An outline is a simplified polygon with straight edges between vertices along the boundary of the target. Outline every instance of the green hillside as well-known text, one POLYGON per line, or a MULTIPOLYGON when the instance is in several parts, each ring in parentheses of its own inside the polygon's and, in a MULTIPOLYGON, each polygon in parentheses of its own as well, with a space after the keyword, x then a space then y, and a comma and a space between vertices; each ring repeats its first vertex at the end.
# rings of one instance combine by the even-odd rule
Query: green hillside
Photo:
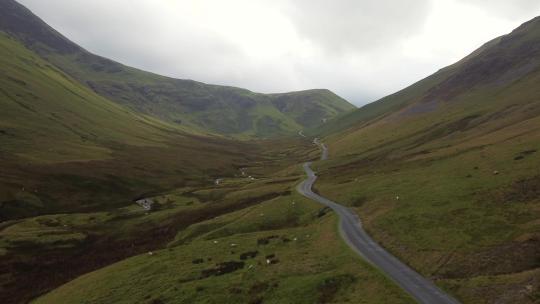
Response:
POLYGON ((90 53, 67 39, 50 27, 27 9, 13 0, 1 0, 0 29, 11 34, 51 63, 104 97, 137 111, 174 124, 190 126, 205 131, 228 135, 268 137, 294 133, 307 127, 311 127, 355 107, 334 94, 325 90, 316 90, 275 95, 265 95, 238 88, 204 84, 200 82, 170 78, 139 70, 90 53))
MULTIPOLYGON (((33 297, 83 273, 141 252, 172 237, 166 232, 156 232, 160 225, 169 230, 171 226, 190 225, 188 219, 175 217, 178 222, 158 221, 159 225, 143 224, 137 220, 124 224, 121 219, 130 216, 122 213, 126 206, 136 206, 133 201, 138 198, 179 187, 200 187, 212 185, 217 177, 236 175, 240 167, 265 160, 264 150, 255 143, 234 141, 199 133, 184 126, 173 125, 136 112, 105 99, 49 63, 5 33, 0 33, 0 191, 0 297, 1 303, 24 303, 33 297), (64 226, 48 219, 59 216, 68 222, 64 226), (111 253, 109 245, 123 243, 125 247, 111 253), (66 225, 76 225, 73 230, 66 225)), ((189 215, 191 220, 199 221, 224 210, 213 211, 205 207, 189 215)), ((175 209, 168 217, 177 216, 175 209)))
POLYGON ((106 146, 109 141, 127 144, 159 146, 165 139, 166 132, 175 132, 179 133, 179 129, 162 122, 139 115, 115 104, 98 95, 67 76, 62 72, 27 49, 8 35, 0 32, 0 88, 2 95, 0 101, 2 110, 0 124, 2 131, 2 151, 35 161, 69 161, 81 159, 96 159, 107 158, 111 152, 106 146))
POLYGON ((160 189, 157 185, 150 186, 157 179, 163 181, 175 177, 174 185, 186 178, 210 178, 227 164, 229 171, 235 171, 230 159, 244 159, 236 150, 246 149, 249 145, 201 135, 182 126, 175 126, 134 112, 107 100, 71 78, 5 34, 0 32, 0 135, 2 143, 0 154, 2 173, 0 177, 0 207, 2 220, 23 215, 53 211, 73 211, 100 205, 113 205, 121 203, 115 195, 122 197, 139 195, 145 191, 160 189), (106 188, 123 183, 113 194, 106 188), (145 166, 161 172, 144 171, 145 166), (200 163, 193 162, 198 158, 207 159, 200 163), (160 163, 149 163, 159 159, 160 163))
POLYGON ((331 160, 319 166, 321 179, 317 187, 320 192, 355 208, 369 231, 387 248, 421 272, 434 279, 465 303, 490 303, 496 299, 505 303, 535 303, 539 300, 540 250, 540 160, 538 153, 540 144, 540 18, 535 18, 507 35, 491 41, 469 56, 406 89, 360 109, 337 121, 331 121, 321 130, 330 149, 331 160))
POLYGON ((270 94, 269 96, 273 105, 281 112, 292 118, 297 123, 305 128, 313 128, 324 124, 329 120, 342 114, 349 112, 355 108, 345 100, 328 90, 323 89, 311 90, 278 94, 270 94))

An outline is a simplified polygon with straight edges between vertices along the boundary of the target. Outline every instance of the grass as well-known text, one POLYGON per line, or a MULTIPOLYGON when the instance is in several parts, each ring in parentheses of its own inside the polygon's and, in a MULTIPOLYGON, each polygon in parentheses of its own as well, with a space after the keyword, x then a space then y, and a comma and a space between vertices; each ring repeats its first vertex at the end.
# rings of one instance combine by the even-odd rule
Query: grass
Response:
MULTIPOLYGON (((287 140, 242 144, 219 140, 213 142, 195 137, 189 142, 168 143, 168 147, 129 149, 146 153, 124 154, 118 147, 114 162, 66 163, 42 168, 46 174, 33 166, 28 166, 27 176, 48 187, 39 186, 38 191, 27 180, 24 184, 25 188, 17 187, 21 193, 16 205, 13 200, 5 202, 3 216, 11 216, 12 220, 4 221, 0 231, 0 243, 3 257, 1 267, 2 273, 11 274, 0 279, 2 302, 25 302, 84 273, 91 271, 140 253, 165 247, 174 240, 175 235, 192 225, 248 208, 290 193, 289 187, 299 178, 298 171, 288 167, 306 158, 305 149, 310 143, 287 140), (148 214, 132 202, 140 196, 155 198, 158 208, 148 214), (21 206, 22 199, 35 205, 43 204, 44 208, 34 208, 36 215, 21 213, 10 206, 21 206), (216 186, 213 181, 218 177, 223 178, 223 184, 216 186), (178 155, 192 155, 189 159, 179 161, 178 155), (239 168, 244 168, 247 177, 241 177, 239 168), (255 181, 248 180, 247 175, 257 176, 255 181), (200 149, 196 154, 185 153, 195 149, 200 149), (282 155, 288 155, 288 162, 283 162, 282 155), (35 251, 40 251, 40 258, 36 260, 35 251), (82 173, 76 168, 85 169, 82 173), (51 197, 59 198, 53 201, 51 197)), ((26 208, 20 212, 28 212, 31 208, 26 208)), ((18 177, 26 177, 17 171, 18 177)))
POLYGON ((224 301, 230 303, 280 303, 287 301, 302 303, 358 303, 358 299, 370 303, 412 303, 405 293, 362 260, 340 240, 336 218, 321 206, 295 193, 293 188, 304 177, 300 166, 281 163, 281 154, 297 153, 297 157, 305 158, 305 147, 278 148, 271 144, 266 151, 268 160, 244 164, 246 175, 258 176, 254 181, 238 173, 224 178, 220 185, 210 184, 206 187, 190 186, 163 192, 152 197, 158 206, 150 213, 135 205, 99 212, 47 215, 6 222, 0 228, 0 246, 3 250, 3 265, 14 278, 3 278, 4 295, 22 302, 30 299, 62 283, 68 283, 37 299, 35 303, 103 303, 112 301, 122 303, 184 302, 212 303, 224 301), (35 249, 40 251, 40 261, 32 260, 35 249), (216 276, 216 269, 232 272, 216 276), (233 268, 241 262, 245 263, 238 269, 233 268), (85 274, 74 280, 73 275, 85 274), (22 284, 17 279, 33 284, 22 284), (268 265, 267 259, 276 260, 268 265), (263 166, 272 162, 280 164, 263 166), (27 290, 25 286, 32 286, 32 290, 27 290))
POLYGON ((35 303, 107 303, 111 301, 120 303, 185 302, 210 303, 222 302, 233 303, 281 303, 285 302, 304 303, 358 303, 358 299, 370 303, 413 303, 399 289, 355 255, 340 239, 337 231, 336 218, 330 214, 318 217, 321 206, 295 194, 276 198, 246 209, 221 216, 195 225, 215 228, 182 244, 170 244, 168 248, 137 256, 85 275, 36 300, 35 303), (215 269, 221 264, 233 261, 244 265, 238 269, 230 269, 228 274, 206 276, 205 271, 215 269), (255 256, 242 259, 240 255, 254 252, 255 256), (277 261, 268 265, 267 260, 277 261), (284 224, 283 219, 290 219, 284 224))
MULTIPOLYGON (((540 123, 539 119, 532 119, 487 135, 483 134, 464 143, 445 142, 417 147, 418 151, 430 151, 419 154, 407 150, 408 155, 397 156, 395 151, 405 151, 396 143, 390 143, 392 156, 380 151, 371 151, 363 155, 344 155, 329 163, 320 165, 321 179, 317 187, 322 193, 357 208, 370 233, 385 246, 412 266, 427 275, 441 280, 489 275, 508 275, 538 267, 537 256, 539 226, 536 222, 540 215, 538 205, 539 162, 537 157, 519 156, 540 149, 540 133, 534 129, 540 123)), ((474 304, 487 297, 480 289, 476 289, 476 298, 470 296, 472 290, 457 288, 451 292, 470 294, 464 300, 474 304)), ((404 135, 404 143, 412 139, 404 135)), ((339 148, 330 144, 331 151, 339 148)), ((466 133, 459 138, 467 137, 466 133)))
POLYGON ((5 34, 0 34, 1 52, 0 71, 2 119, 0 125, 2 132, 2 153, 12 154, 31 161, 48 162, 87 160, 110 158, 111 150, 106 144, 112 142, 138 146, 159 146, 170 137, 166 132, 179 132, 179 130, 162 122, 140 116, 109 101, 76 82, 5 34))

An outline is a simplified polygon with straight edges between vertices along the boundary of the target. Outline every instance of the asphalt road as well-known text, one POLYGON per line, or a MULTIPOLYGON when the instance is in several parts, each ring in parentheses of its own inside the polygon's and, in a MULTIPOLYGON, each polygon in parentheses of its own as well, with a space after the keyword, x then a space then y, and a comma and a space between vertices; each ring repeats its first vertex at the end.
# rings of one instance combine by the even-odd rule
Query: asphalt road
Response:
MULTIPOLYGON (((411 295, 418 303, 435 304, 445 304, 450 303, 455 304, 459 302, 438 288, 434 283, 423 277, 415 271, 400 261, 375 242, 365 231, 362 227, 360 221, 353 211, 348 208, 319 195, 312 191, 312 187, 316 180, 317 176, 310 167, 311 161, 303 165, 308 178, 297 187, 298 192, 307 197, 331 208, 337 213, 340 219, 340 234, 350 247, 366 260, 376 267, 380 269, 383 273, 411 295)), ((321 160, 327 159, 328 155, 328 149, 324 144, 315 139, 314 143, 318 145, 322 151, 321 160)))

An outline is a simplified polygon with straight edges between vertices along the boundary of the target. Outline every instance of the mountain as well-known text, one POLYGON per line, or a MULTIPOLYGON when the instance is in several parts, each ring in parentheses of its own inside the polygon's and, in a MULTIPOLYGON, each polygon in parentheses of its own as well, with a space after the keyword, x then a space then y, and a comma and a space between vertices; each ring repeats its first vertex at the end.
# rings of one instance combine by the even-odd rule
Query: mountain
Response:
MULTIPOLYGON (((209 85, 193 81, 172 79, 134 69, 91 54, 68 40, 15 1, 0 0, 0 274, 0 303, 26 303, 80 276, 137 255, 148 256, 148 252, 168 252, 167 246, 177 247, 179 255, 212 254, 201 241, 187 249, 183 244, 210 233, 216 233, 220 241, 250 232, 255 240, 245 245, 253 248, 259 238, 266 238, 268 229, 278 230, 285 235, 289 229, 298 228, 305 234, 316 235, 323 220, 327 233, 335 233, 332 217, 317 216, 320 207, 315 204, 290 208, 290 200, 301 200, 293 194, 294 185, 301 176, 294 166, 314 152, 310 143, 295 133, 353 107, 329 91, 319 90, 267 95, 254 93, 243 89, 209 85), (154 203, 149 211, 135 202, 141 199, 151 199, 154 203), (273 216, 259 221, 259 211, 273 216)), ((333 247, 309 258, 310 263, 334 269, 334 273, 323 276, 311 272, 310 267, 287 274, 291 277, 300 273, 309 280, 297 282, 312 299, 329 295, 312 292, 316 286, 348 269, 356 269, 355 274, 343 281, 344 286, 366 274, 374 278, 370 285, 382 289, 396 289, 373 270, 357 264, 353 254, 341 254, 340 264, 320 259, 335 253, 333 247)), ((300 255, 299 248, 288 246, 279 251, 285 255, 300 255)), ((172 281, 157 279, 153 282, 164 286, 175 286, 179 281, 171 276, 172 281)), ((228 256, 219 251, 214 262, 202 263, 198 267, 209 267, 228 256)), ((221 284, 214 294, 227 296, 229 286, 221 284)), ((130 297, 136 302, 149 302, 147 295, 130 297)), ((320 239, 314 237, 303 243, 316 247, 320 239)), ((123 287, 144 290, 135 282, 126 283, 123 287)), ((246 294, 245 300, 258 298, 260 294, 246 294)), ((204 277, 194 281, 208 283, 213 277, 204 277)), ((189 271, 182 274, 185 281, 194 275, 189 271)), ((282 263, 292 269, 292 260, 282 263)), ((285 293, 292 295, 297 291, 284 289, 285 293)), ((332 295, 337 285, 333 284, 329 289, 332 295)), ((374 298, 389 298, 375 293, 374 298)), ((395 290, 396 298, 403 296, 395 290)))
POLYGON ((238 88, 205 84, 198 81, 174 79, 139 70, 90 53, 72 42, 53 29, 27 9, 13 0, 1 0, 0 23, 0 30, 8 33, 19 40, 26 46, 71 76, 106 98, 137 111, 171 123, 185 125, 204 131, 228 135, 265 137, 288 134, 316 125, 339 114, 355 108, 350 103, 326 90, 318 90, 270 95, 261 94, 238 88))
POLYGON ((333 131, 342 130, 402 110, 406 107, 410 107, 409 113, 424 113, 438 108, 439 104, 452 102, 463 98, 464 93, 481 88, 500 90, 506 85, 519 80, 536 70, 538 66, 538 54, 539 50, 538 35, 538 17, 522 25, 510 34, 496 38, 488 42, 472 53, 458 62, 441 70, 434 74, 402 90, 363 107, 359 110, 352 111, 340 117, 339 121, 321 127, 320 133, 328 134, 333 131))
POLYGON ((311 90, 278 94, 271 94, 267 95, 270 99, 272 104, 281 112, 292 118, 297 123, 307 129, 314 128, 325 124, 327 120, 345 113, 347 113, 353 109, 349 103, 329 90, 323 89, 311 90))
POLYGON ((0 303, 290 303, 414 303, 413 299, 371 264, 365 262, 340 239, 337 216, 328 209, 298 194, 294 189, 305 178, 299 164, 311 159, 318 176, 316 191, 355 210, 369 234, 387 250, 464 303, 538 303, 540 299, 540 169, 540 18, 535 18, 509 34, 490 41, 466 58, 403 90, 352 112, 350 104, 326 89, 278 94, 258 94, 247 90, 169 78, 131 68, 90 53, 78 47, 14 1, 0 0, 0 267, 0 303), (328 145, 330 159, 319 163, 320 152, 309 139, 294 134, 303 129, 328 145))
MULTIPOLYGON (((240 94, 255 95, 245 90, 200 84, 192 81, 179 81, 132 69, 90 54, 68 40, 15 1, 1 0, 0 5, 0 137, 2 144, 0 148, 0 221, 47 213, 87 211, 126 205, 133 199, 145 193, 169 189, 184 183, 206 184, 217 176, 237 173, 238 167, 255 157, 259 151, 256 145, 212 135, 208 128, 162 119, 115 102, 97 93, 79 79, 65 72, 63 68, 47 60, 47 56, 57 58, 78 56, 120 67, 126 71, 122 74, 137 75, 159 80, 155 85, 164 86, 166 82, 183 84, 185 94, 193 94, 200 87, 232 96, 229 100, 232 109, 222 109, 219 116, 223 123, 231 121, 231 131, 240 120, 235 120, 236 115, 251 115, 249 111, 242 112, 245 106, 239 98, 240 94), (189 83, 194 89, 186 90, 189 83)), ((268 100, 265 104, 253 101, 255 109, 262 114, 254 121, 257 134, 272 136, 280 134, 285 123, 293 130, 299 126, 293 120, 286 118, 268 100), (278 124, 272 129, 273 117, 284 123, 278 124)), ((327 92, 307 91, 307 96, 328 96, 326 100, 339 97, 327 92)), ((212 120, 212 113, 204 111, 185 115, 200 115, 200 119, 212 120)), ((206 95, 207 102, 225 104, 206 95)), ((300 104, 306 108, 311 107, 303 99, 300 104)), ((312 103, 318 107, 322 102, 317 100, 312 103)), ((192 106, 200 107, 203 103, 192 106)))
POLYGON ((133 198, 146 192, 178 185, 187 179, 196 180, 205 183, 216 175, 235 172, 239 163, 244 163, 257 149, 253 144, 220 138, 216 133, 247 137, 254 135, 268 137, 290 134, 306 126, 322 123, 323 118, 334 116, 353 107, 344 100, 327 90, 316 90, 270 95, 256 94, 243 89, 210 85, 188 80, 176 80, 134 69, 92 54, 65 38, 20 4, 10 0, 0 0, 0 108, 1 166, 3 173, 0 177, 0 220, 48 212, 90 210, 126 204, 126 198, 133 198), (26 195, 21 189, 42 190, 41 195, 26 195), (110 192, 108 184, 123 185, 116 191, 110 192), (136 161, 152 161, 145 166, 137 166, 136 161), (205 161, 196 163, 191 155, 196 155, 205 161), (82 181, 75 183, 69 177, 77 176, 82 181), (102 195, 102 199, 89 198, 102 195))
MULTIPOLYGON (((372 302, 410 303, 406 295, 372 267, 359 261, 354 252, 346 250, 336 229, 336 218, 327 210, 297 194, 293 189, 303 176, 296 165, 309 158, 314 149, 310 142, 300 137, 242 141, 201 132, 185 125, 166 122, 115 103, 98 94, 49 62, 8 34, 0 33, 0 231, 0 303, 71 303, 92 302, 159 303, 176 302, 255 303, 264 298, 280 303, 285 298, 297 303, 325 302, 343 295, 368 299, 372 302), (140 199, 150 200, 154 203, 149 211, 134 202, 140 199), (66 293, 64 286, 71 282, 77 286, 66 293), (78 280, 92 274, 87 282, 78 280)), ((309 119, 299 113, 309 97, 332 94, 327 91, 310 91, 270 97, 283 109, 309 124, 309 119), (285 106, 288 98, 296 94, 304 96, 298 108, 285 106)))
POLYGON ((188 128, 170 124, 125 108, 102 97, 49 63, 6 34, 0 32, 0 137, 2 144, 0 150, 1 167, 0 182, 0 220, 49 212, 85 210, 129 204, 129 199, 148 191, 179 184, 188 179, 195 180, 199 178, 204 182, 218 172, 235 172, 236 168, 231 164, 233 159, 241 163, 245 158, 240 151, 254 149, 251 145, 198 133, 188 128), (204 162, 193 162, 201 157, 204 162))
POLYGON ((117 104, 96 93, 44 59, 7 33, 0 32, 0 271, 0 303, 26 303, 34 297, 76 276, 138 253, 164 242, 173 230, 167 227, 178 227, 224 212, 222 206, 203 208, 184 217, 174 208, 164 208, 170 215, 155 222, 137 223, 139 215, 128 212, 119 218, 130 218, 128 225, 122 220, 100 221, 99 225, 91 224, 102 215, 111 214, 111 219, 134 204, 135 199, 181 187, 201 187, 213 184, 216 177, 233 175, 253 161, 263 161, 260 147, 252 143, 235 141, 197 131, 187 126, 168 123, 117 104), (60 216, 72 223, 58 224, 47 220, 60 216), (69 231, 68 225, 77 231, 69 231))
POLYGON ((355 208, 372 235, 392 252, 425 275, 434 279, 465 303, 535 303, 539 300, 540 248, 540 170, 540 69, 540 16, 523 24, 509 34, 490 41, 468 56, 405 89, 329 122, 316 130, 329 146, 331 159, 319 166, 320 182, 317 186, 320 192, 355 208))

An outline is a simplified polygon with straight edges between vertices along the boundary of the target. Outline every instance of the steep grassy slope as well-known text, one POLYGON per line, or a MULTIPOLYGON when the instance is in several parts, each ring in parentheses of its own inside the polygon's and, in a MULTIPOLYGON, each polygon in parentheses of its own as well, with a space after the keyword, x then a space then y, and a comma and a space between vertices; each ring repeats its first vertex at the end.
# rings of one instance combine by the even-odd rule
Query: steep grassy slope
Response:
POLYGON ((81 85, 30 51, 6 34, 0 32, 0 88, 2 95, 0 100, 1 114, 0 127, 2 131, 2 151, 36 161, 67 161, 81 159, 96 159, 107 158, 111 151, 104 146, 108 143, 113 142, 144 146, 159 146, 166 138, 168 132, 181 134, 179 129, 161 122, 138 115, 107 100, 81 85))
POLYGON ((241 163, 250 157, 246 153, 255 150, 252 144, 234 142, 198 134, 182 126, 174 126, 134 112, 107 100, 63 73, 4 33, 0 33, 0 126, 1 145, 0 150, 0 220, 46 212, 70 212, 126 204, 131 199, 145 192, 183 183, 188 179, 205 184, 221 171, 231 172, 236 171, 235 162, 241 163))
MULTIPOLYGON (((470 88, 480 84, 484 84, 494 77, 500 77, 506 81, 510 82, 527 73, 535 64, 525 62, 534 50, 513 50, 514 54, 501 54, 501 48, 513 43, 504 37, 498 37, 486 43, 466 57, 452 65, 441 69, 434 74, 402 90, 364 106, 359 110, 346 112, 340 115, 330 123, 316 126, 306 133, 316 135, 328 135, 346 130, 350 128, 358 128, 402 109, 413 104, 419 104, 419 108, 412 110, 416 113, 428 112, 436 108, 436 102, 445 101, 453 97, 441 91, 446 90, 460 91, 458 82, 470 88), (500 69, 513 68, 513 72, 509 72, 503 77, 499 74, 500 69), (511 57, 519 52, 519 59, 511 57), (468 74, 475 74, 476 76, 469 78, 468 74)), ((460 88, 465 90, 468 88, 460 88)))
POLYGON ((317 186, 322 193, 356 208, 366 227, 385 246, 415 268, 434 279, 466 303, 514 303, 537 303, 540 299, 540 225, 540 159, 537 152, 540 148, 540 29, 540 18, 536 18, 507 35, 494 40, 463 60, 412 86, 350 115, 349 125, 338 125, 330 122, 327 130, 342 130, 327 136, 326 141, 330 146, 331 160, 319 166, 321 178, 317 186))
POLYGON ((267 95, 255 93, 244 89, 206 84, 189 80, 172 79, 132 68, 90 53, 73 43, 51 28, 28 10, 13 0, 0 0, 0 29, 16 37, 27 46, 102 96, 142 113, 147 114, 172 123, 186 125, 208 131, 229 135, 261 136, 266 137, 291 133, 317 124, 338 114, 355 108, 345 100, 325 90, 317 90, 276 95, 267 95))
POLYGON ((318 90, 313 90, 294 92, 279 94, 270 94, 269 96, 273 105, 281 112, 294 119, 295 122, 306 128, 313 128, 326 123, 326 121, 341 114, 349 112, 355 108, 345 100, 328 90, 320 89, 318 90))

